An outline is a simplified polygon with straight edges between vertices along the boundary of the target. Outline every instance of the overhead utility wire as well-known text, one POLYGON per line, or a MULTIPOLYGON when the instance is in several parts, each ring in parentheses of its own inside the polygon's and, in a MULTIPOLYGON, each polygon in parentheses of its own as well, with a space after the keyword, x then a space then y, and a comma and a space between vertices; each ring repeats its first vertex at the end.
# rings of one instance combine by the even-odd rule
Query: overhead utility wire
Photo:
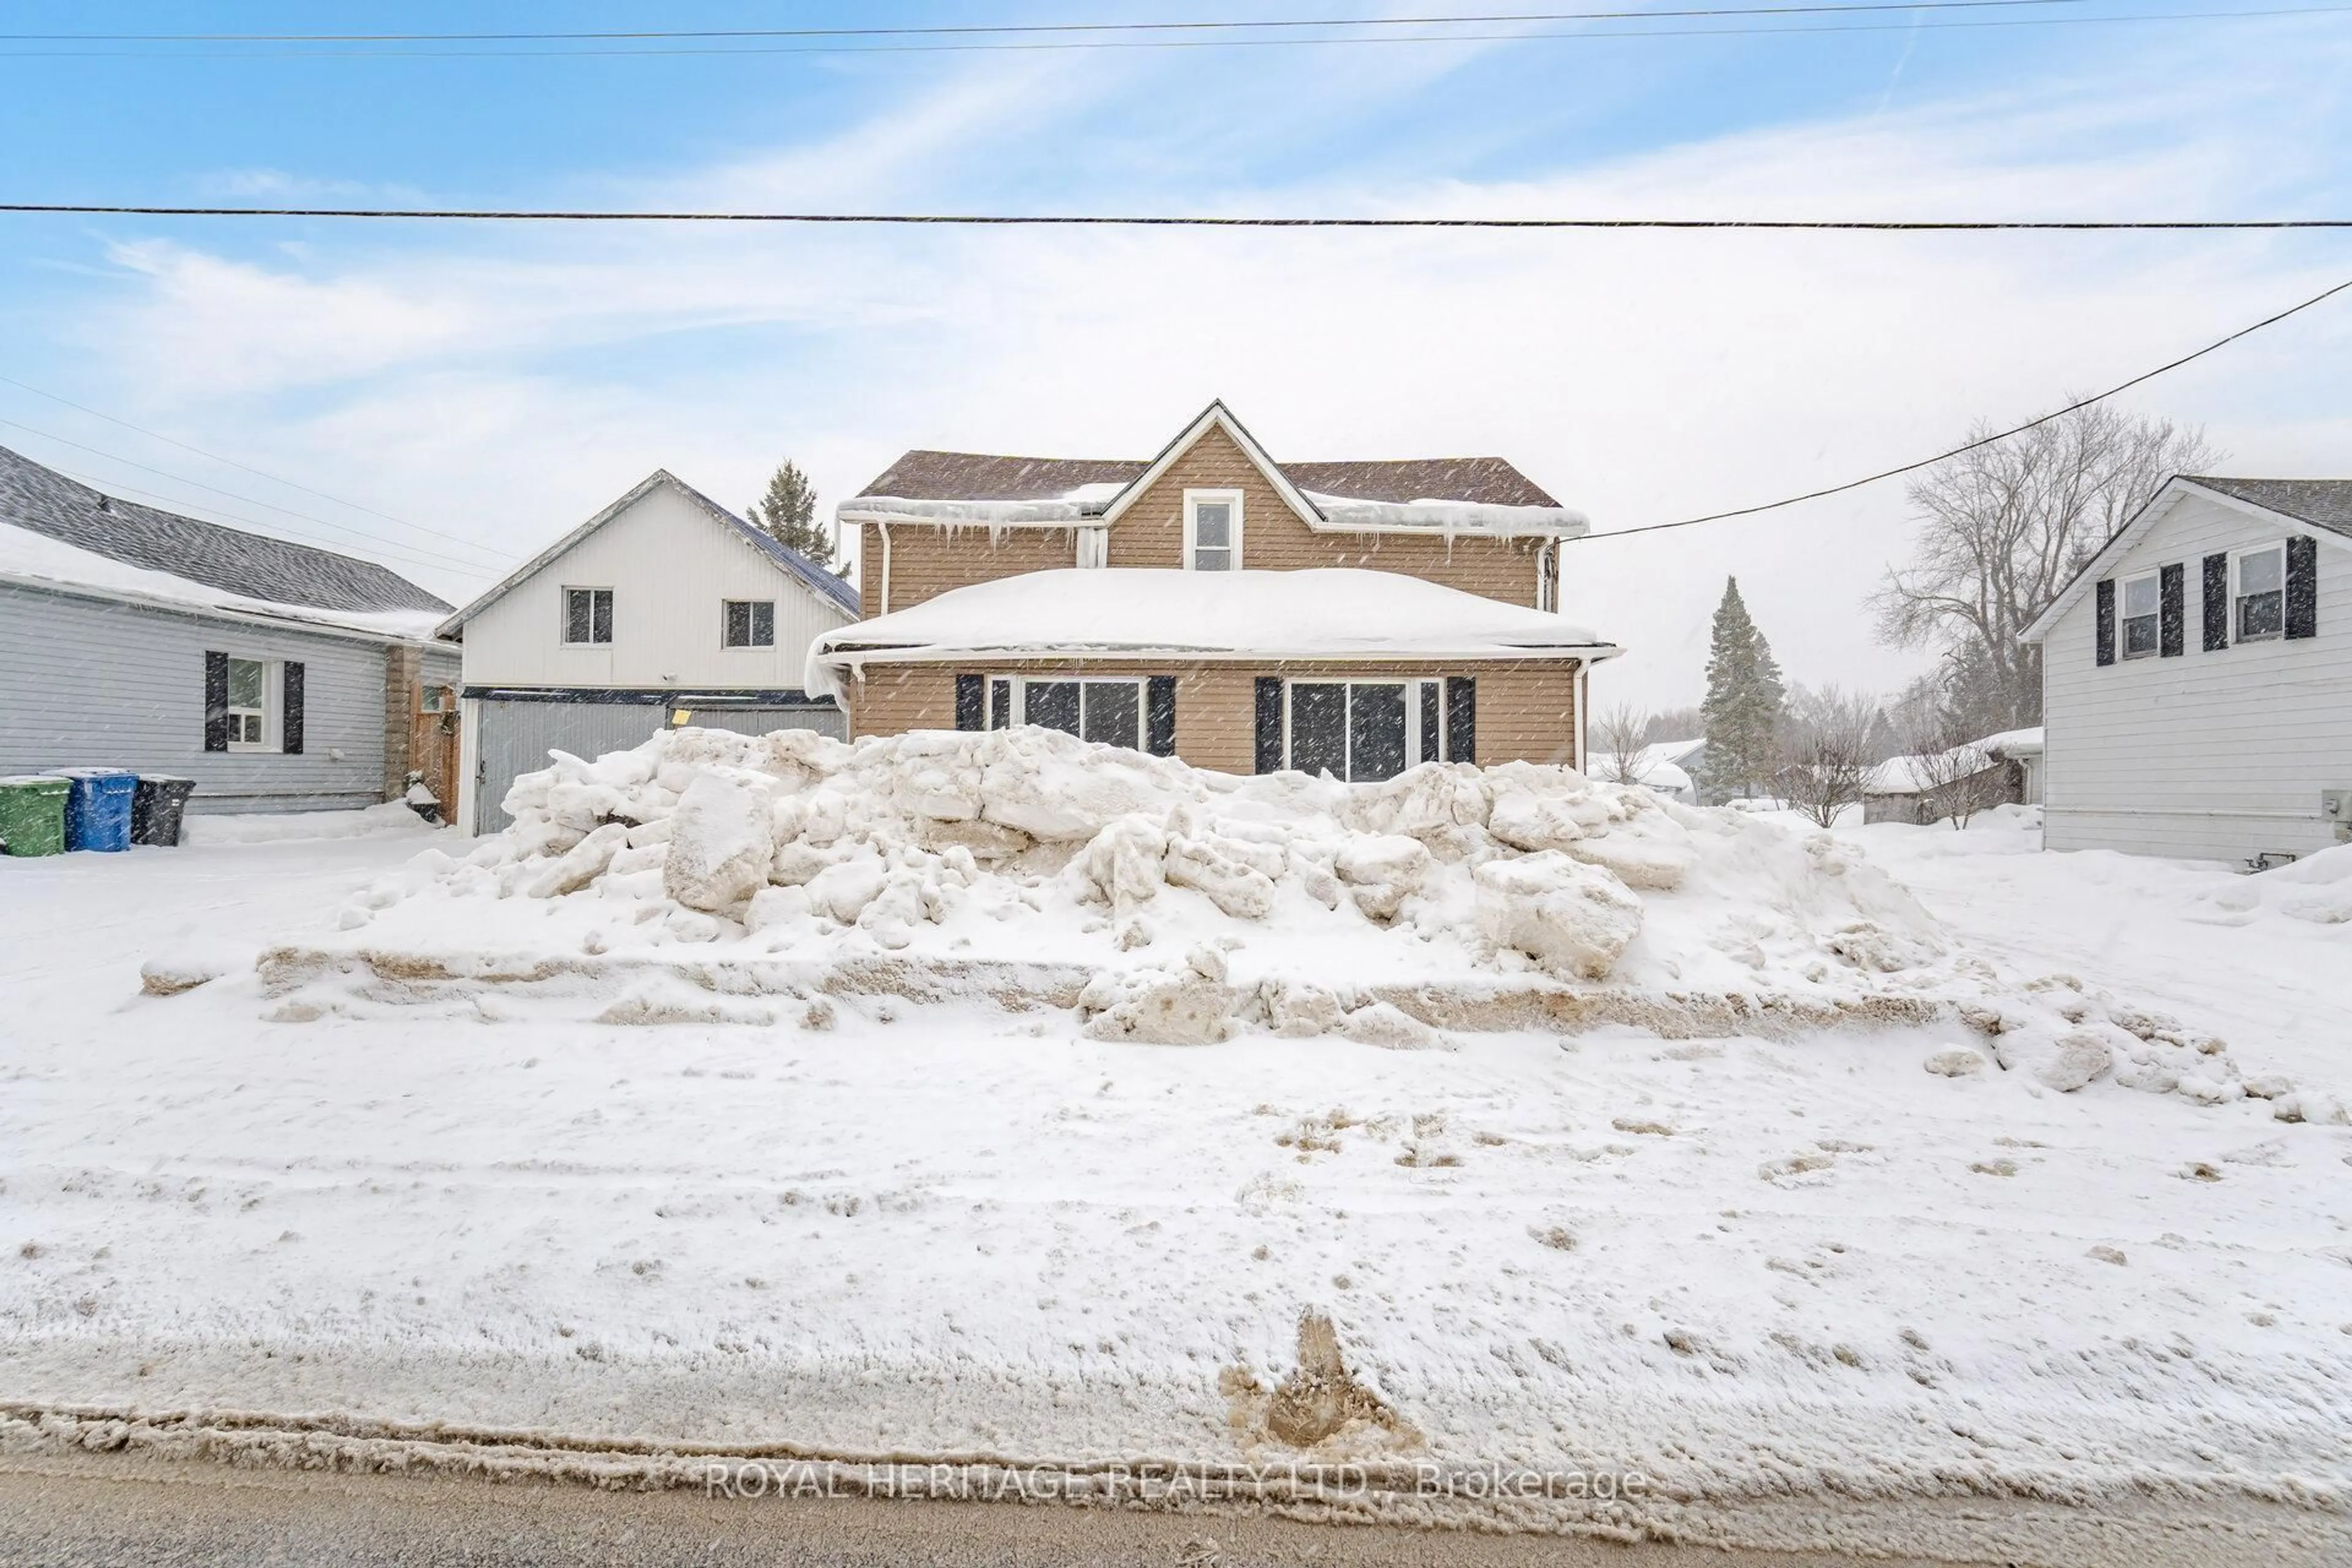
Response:
POLYGON ((727 223, 828 226, 1047 226, 1274 229, 1701 230, 1916 232, 2144 232, 2352 230, 2352 217, 2236 219, 1934 220, 1592 217, 1273 216, 1156 215, 808 213, 648 210, 200 206, 166 205, 0 202, 0 214, 210 217, 303 217, 341 219, 588 223, 727 223))
POLYGON ((501 553, 456 534, 414 523, 366 505, 352 501, 147 428, 11 377, 0 375, 0 384, 12 386, 118 426, 325 500, 360 511, 408 530, 492 555, 501 553))
POLYGON ((1677 18, 1793 14, 1974 9, 2084 5, 2092 0, 1856 0, 1853 3, 1663 9, 1628 9, 1322 18, 1265 18, 850 27, 460 32, 217 33, 0 33, 0 42, 399 42, 645 41, 680 39, 853 38, 1292 30, 1314 28, 1393 28, 1424 26, 1525 25, 1588 20, 1677 18))
POLYGON ((2352 289, 2350 278, 2308 299, 2112 387, 2002 431, 1976 439, 1931 457, 1778 500, 1671 521, 1586 534, 1568 542, 1595 541, 1673 530, 1757 515, 1836 495, 1915 471, 2004 440, 2106 400, 2352 289))
MULTIPOLYGON (((414 58, 600 58, 878 55, 917 53, 1273 48, 1449 43, 1591 42, 1615 39, 1686 38, 2160 23, 2196 20, 2241 20, 2341 14, 2352 6, 2325 5, 2288 7, 2004 17, 1767 26, 1636 27, 1273 37, 1177 37, 771 45, 752 44, 667 47, 324 47, 299 45, 278 47, 0 47, 0 58, 248 59, 414 58)), ((2017 0, 2030 4, 2060 3, 2056 0, 2017 0)), ((1629 15, 1627 21, 1660 13, 1629 15)), ((1723 12, 1719 16, 1771 14, 1723 12)))
MULTIPOLYGON (((250 505, 310 521, 362 541, 384 553, 394 553, 409 564, 432 566, 484 576, 493 574, 478 563, 465 562, 385 540, 373 534, 194 479, 2 417, 1 425, 101 458, 250 505)), ((282 531, 312 543, 330 545, 331 542, 289 528, 282 531)), ((109 485, 83 480, 104 492, 109 485)), ((157 497, 176 507, 190 503, 157 497)), ((264 527, 249 519, 238 518, 251 527, 264 527)), ((132 491, 152 497, 154 492, 132 491)))

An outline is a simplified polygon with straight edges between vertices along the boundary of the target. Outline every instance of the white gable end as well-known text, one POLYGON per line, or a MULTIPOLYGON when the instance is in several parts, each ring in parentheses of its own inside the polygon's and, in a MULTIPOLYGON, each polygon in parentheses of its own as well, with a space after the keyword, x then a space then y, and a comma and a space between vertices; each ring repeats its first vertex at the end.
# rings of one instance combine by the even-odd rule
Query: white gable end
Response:
POLYGON ((799 688, 808 646, 820 634, 849 623, 855 616, 822 596, 740 532, 715 519, 678 486, 666 482, 645 487, 625 505, 466 615, 463 632, 464 679, 467 687, 722 690, 793 690, 799 688), (613 593, 612 639, 608 644, 567 645, 563 640, 566 588, 600 588, 613 593), (773 603, 773 647, 723 647, 723 604, 738 599, 773 603))

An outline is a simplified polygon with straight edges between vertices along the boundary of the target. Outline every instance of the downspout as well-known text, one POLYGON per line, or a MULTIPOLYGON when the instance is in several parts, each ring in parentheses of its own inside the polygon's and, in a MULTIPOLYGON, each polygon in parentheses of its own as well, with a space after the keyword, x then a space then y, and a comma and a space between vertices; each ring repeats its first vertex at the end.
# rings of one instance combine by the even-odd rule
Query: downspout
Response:
POLYGON ((881 569, 878 615, 890 614, 891 583, 891 548, 888 523, 877 521, 876 525, 879 533, 881 543, 881 569))
POLYGON ((1586 659, 1580 659, 1574 681, 1575 701, 1575 722, 1573 742, 1574 771, 1580 774, 1585 774, 1587 763, 1586 725, 1591 663, 1586 659))

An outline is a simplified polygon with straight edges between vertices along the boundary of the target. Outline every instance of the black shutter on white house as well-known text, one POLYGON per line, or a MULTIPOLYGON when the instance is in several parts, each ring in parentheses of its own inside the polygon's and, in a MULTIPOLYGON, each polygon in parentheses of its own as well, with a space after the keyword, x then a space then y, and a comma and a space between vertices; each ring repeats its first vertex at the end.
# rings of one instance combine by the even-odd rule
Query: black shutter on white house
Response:
POLYGON ((1475 677, 1447 677, 1444 683, 1445 721, 1445 754, 1448 761, 1475 763, 1476 697, 1475 677))
POLYGON ((2284 617, 2284 637, 2291 639, 2314 637, 2316 634, 2316 544, 2313 537, 2298 535, 2287 538, 2285 548, 2286 564, 2284 617))
POLYGON ((2175 563, 2164 565, 2159 570, 2159 658, 2179 657, 2185 653, 2185 563, 2175 563))
POLYGON ((2095 663, 2099 666, 2112 666, 2116 659, 2116 585, 2112 580, 2100 580, 2095 586, 2095 663))
POLYGON ((2201 563, 2201 614, 2203 651, 2221 651, 2229 646, 2230 603, 2229 585, 2229 558, 2226 552, 2205 555, 2201 563))
POLYGON ((984 677, 975 674, 959 674, 955 679, 954 723, 957 731, 979 731, 986 728, 986 682, 984 677))
POLYGON ((1164 757, 1175 756, 1176 700, 1176 678, 1172 676, 1154 676, 1147 679, 1145 710, 1145 747, 1150 755, 1164 757))
POLYGON ((226 752, 229 745, 228 684, 229 656, 224 652, 206 651, 204 656, 204 715, 203 749, 208 752, 226 752))
POLYGON ((1255 682, 1255 771, 1262 774, 1282 771, 1285 759, 1283 730, 1284 682, 1280 677, 1258 677, 1255 682))
POLYGON ((301 662, 287 661, 281 666, 281 752, 285 754, 300 754, 304 752, 306 667, 301 662))

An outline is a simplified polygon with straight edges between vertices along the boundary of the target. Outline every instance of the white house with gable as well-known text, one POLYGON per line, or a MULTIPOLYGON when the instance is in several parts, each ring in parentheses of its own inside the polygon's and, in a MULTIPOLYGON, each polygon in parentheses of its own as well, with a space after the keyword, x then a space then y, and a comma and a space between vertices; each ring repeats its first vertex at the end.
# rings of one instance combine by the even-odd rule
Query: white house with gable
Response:
POLYGON ((638 745, 664 728, 688 724, 751 732, 806 727, 845 737, 846 718, 835 703, 801 689, 806 655, 815 637, 857 619, 857 593, 844 580, 730 512, 666 471, 657 471, 442 624, 439 635, 462 641, 462 756, 457 821, 472 832, 496 832, 509 821, 500 805, 516 776, 547 766, 551 748, 586 757, 638 745))
POLYGON ((2170 479, 2022 635, 2043 648, 2045 847, 2054 849, 2103 848, 2255 864, 2309 854, 2352 837, 2352 480, 2283 480, 2192 476, 2170 479))

